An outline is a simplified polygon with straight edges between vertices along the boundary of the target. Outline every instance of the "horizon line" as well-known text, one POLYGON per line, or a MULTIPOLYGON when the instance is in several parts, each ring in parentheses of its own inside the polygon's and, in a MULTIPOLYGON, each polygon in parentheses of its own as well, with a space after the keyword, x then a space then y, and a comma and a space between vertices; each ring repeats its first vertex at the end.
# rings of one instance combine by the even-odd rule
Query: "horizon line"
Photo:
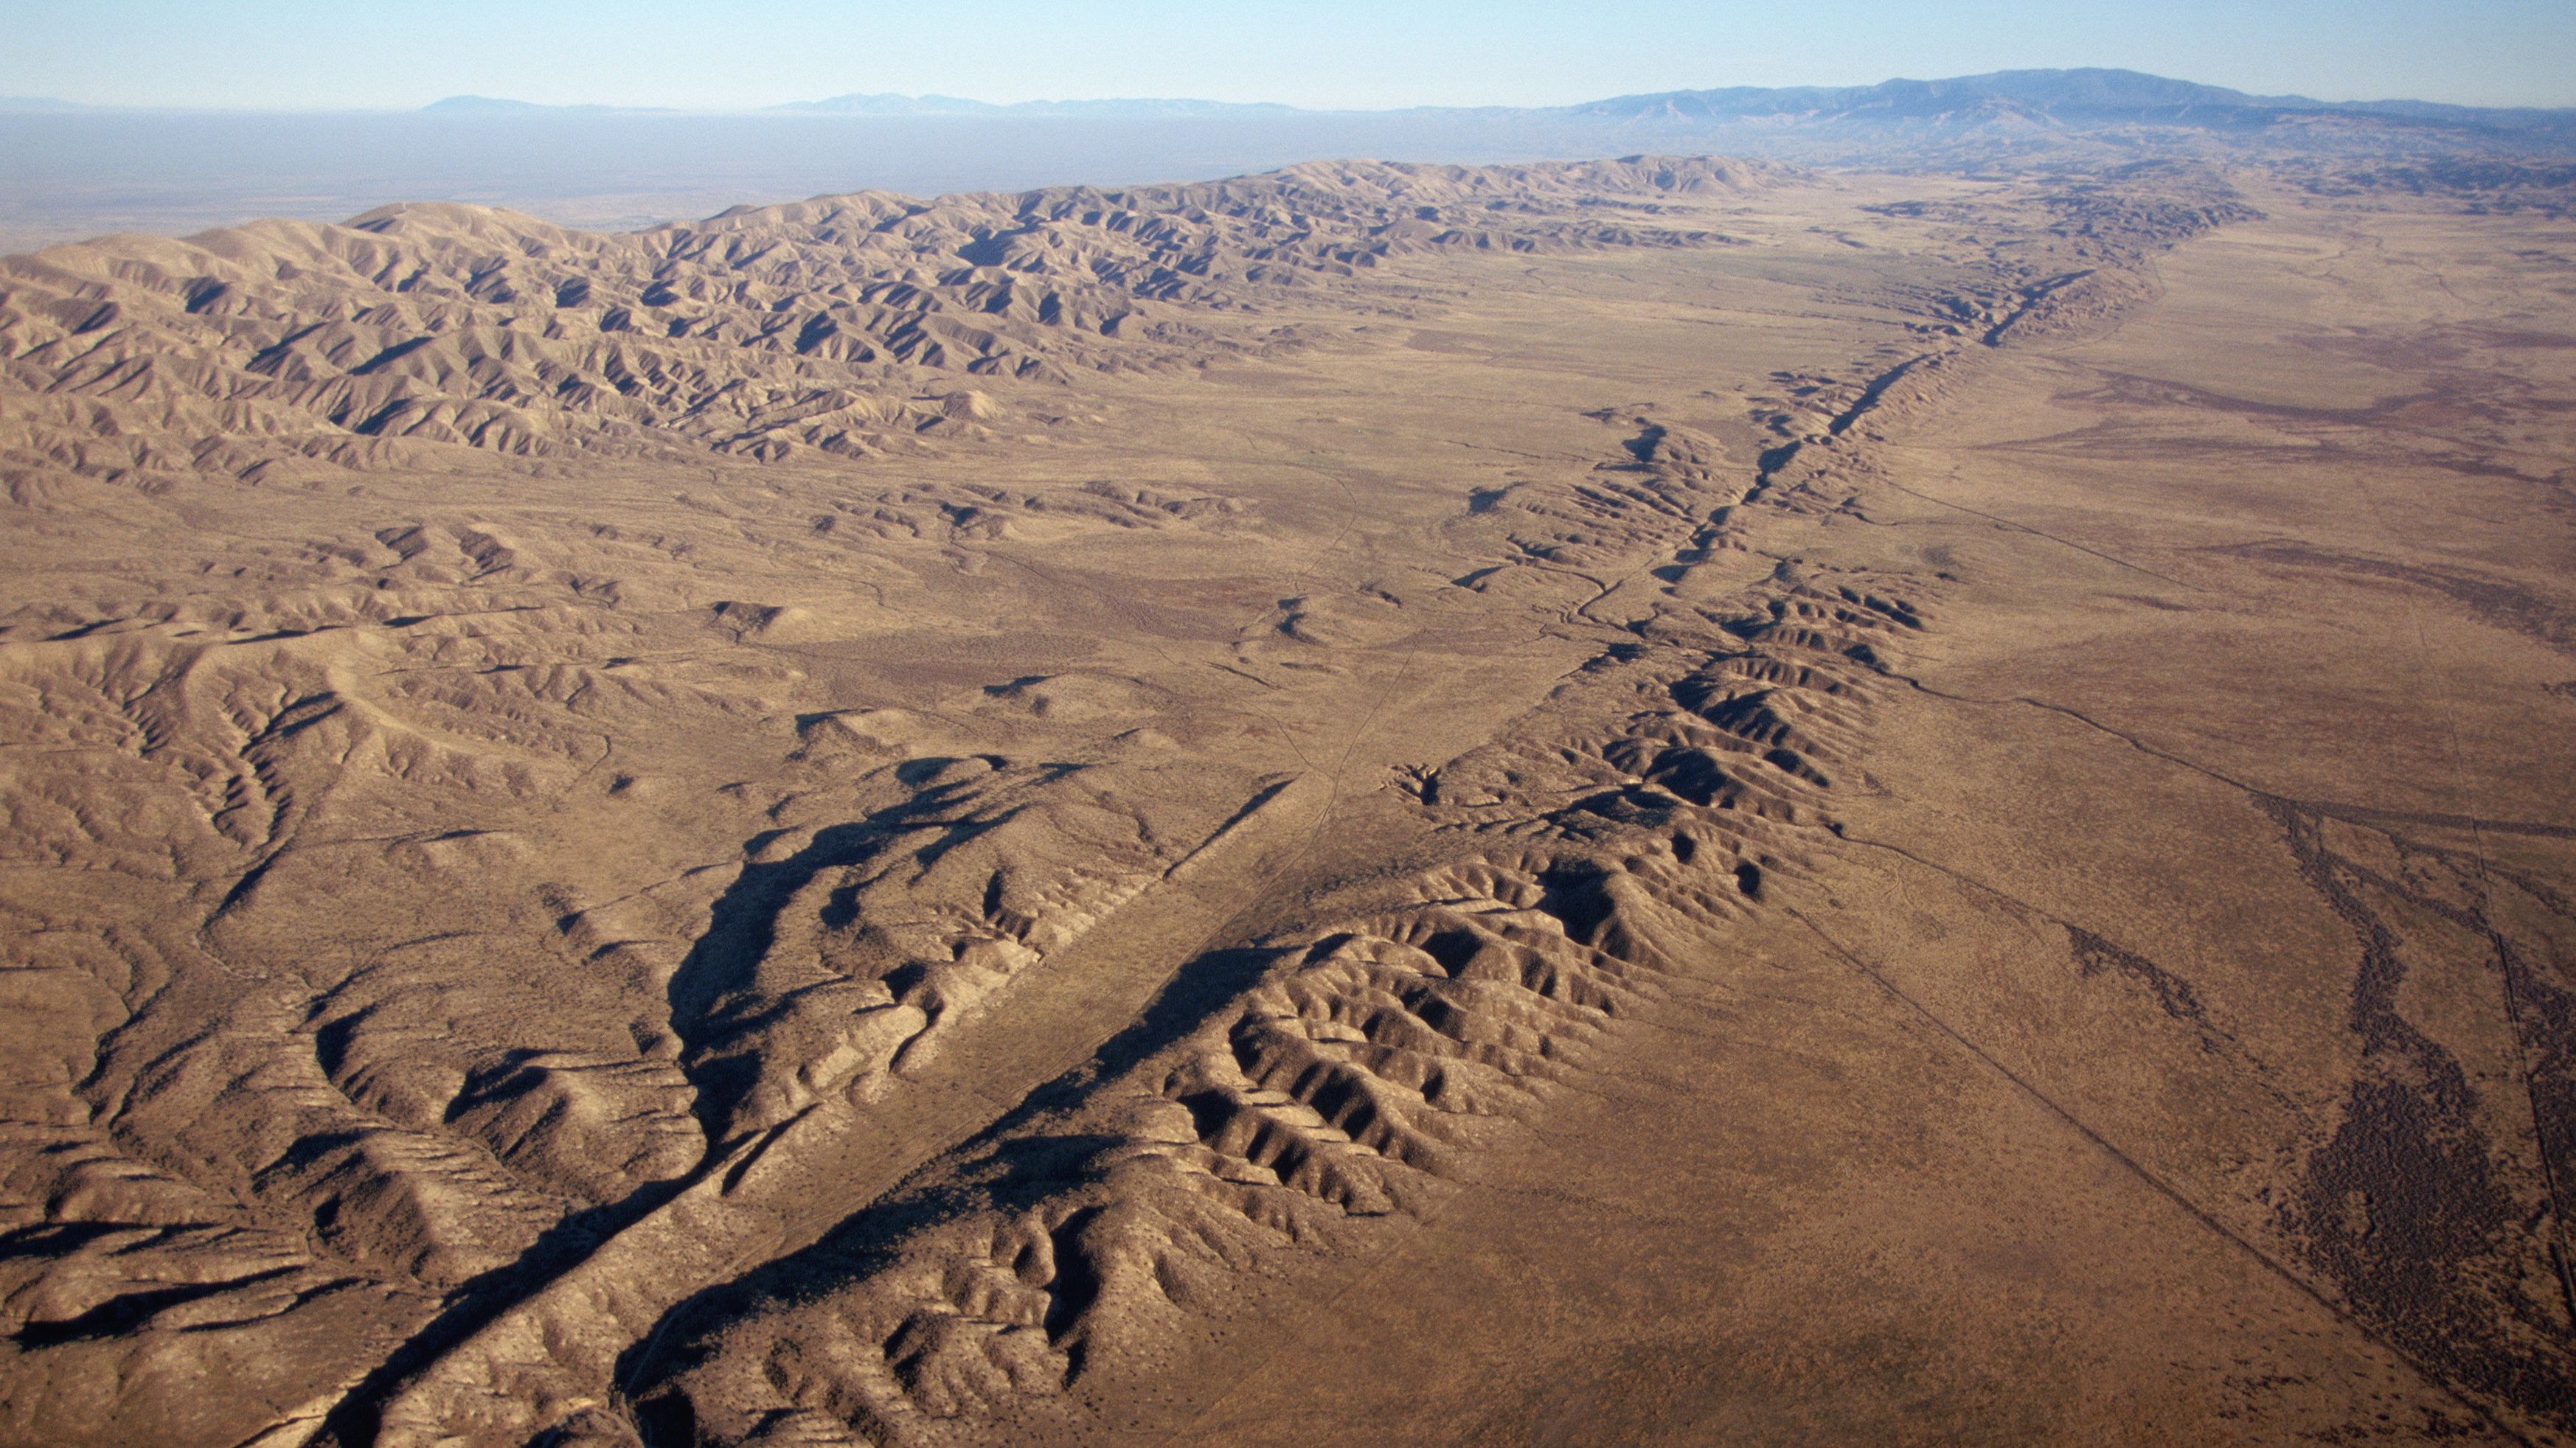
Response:
POLYGON ((259 106, 127 101, 78 101, 43 95, 0 95, 0 114, 147 114, 419 116, 449 106, 460 112, 485 107, 497 112, 523 111, 707 117, 810 116, 831 119, 974 119, 973 113, 911 116, 821 109, 839 101, 946 102, 1000 112, 1054 106, 1160 105, 1279 111, 1321 116, 1395 115, 1420 112, 1565 111, 1617 101, 1730 92, 1863 92, 1906 84, 1934 84, 2009 76, 2102 74, 2133 77, 2190 86, 2257 103, 2301 102, 2326 106, 2425 105, 2475 111, 2518 112, 2576 111, 2576 97, 2557 105, 2468 103, 2403 96, 2324 97, 2295 93, 2263 94, 2121 66, 2017 67, 1942 76, 1892 76, 1880 81, 1847 84, 1719 85, 1621 93, 1555 103, 1497 102, 1321 107, 1271 100, 1232 100, 1180 95, 1045 96, 1002 102, 945 93, 855 90, 826 96, 734 105, 677 105, 583 101, 549 102, 461 91, 410 106, 259 106))

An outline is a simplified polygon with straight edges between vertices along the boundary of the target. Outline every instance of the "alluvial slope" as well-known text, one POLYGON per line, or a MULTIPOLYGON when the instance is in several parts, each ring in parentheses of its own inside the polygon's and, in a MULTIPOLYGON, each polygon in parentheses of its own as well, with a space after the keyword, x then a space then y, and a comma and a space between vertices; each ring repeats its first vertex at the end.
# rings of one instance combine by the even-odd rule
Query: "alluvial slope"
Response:
MULTIPOLYGON (((1925 626, 1925 609, 1883 581, 1855 574, 1809 581, 1787 568, 1733 608, 1683 605, 1636 627, 1639 643, 1599 654, 1518 730, 1412 779, 1411 832, 1430 830, 1429 863, 1371 882, 1320 920, 1255 940, 1235 994, 1165 1040, 1140 1040, 1132 1065, 1033 1100, 953 1160, 805 1252, 727 1289, 694 1332, 670 1334, 628 1370, 640 1420, 665 1437, 975 1441, 996 1432, 1069 1431, 1098 1407, 1093 1384, 1130 1385, 1177 1361, 1252 1281, 1310 1257, 1367 1259, 1407 1222, 1428 1216, 1487 1153, 1523 1148, 1549 1102, 1615 1070, 1623 1020, 1682 976, 1725 960, 1734 927, 1830 845, 1818 804, 1852 770, 1880 648, 1925 626)), ((1568 491, 1607 518, 1659 518, 1680 579, 1746 542, 1739 509, 1831 505, 1803 488, 1735 484, 1706 440, 1640 418, 1631 461, 1568 491)), ((1558 534, 1570 551, 1599 549, 1589 534, 1558 534)), ((435 1417, 472 1411, 449 1398, 435 1417)))
POLYGON ((11 576, 0 587, 0 902, 14 996, 0 1244, 0 1440, 37 1442, 770 1443, 1517 1438, 1543 1417, 1582 1437, 2542 1439, 2569 1430, 2563 1227, 2568 800, 2498 808, 2494 781, 2553 757, 2532 720, 2564 705, 2552 453, 2563 432, 2548 240, 2501 252, 2474 219, 2344 213, 2173 165, 2021 183, 1795 176, 1700 160, 1484 170, 1327 164, 1207 186, 939 199, 840 197, 614 237, 456 207, 62 250, 6 263, 11 576), (2521 308, 2510 329, 2433 319, 2414 267, 2521 308), (2484 491, 2401 531, 2426 471, 2484 491))

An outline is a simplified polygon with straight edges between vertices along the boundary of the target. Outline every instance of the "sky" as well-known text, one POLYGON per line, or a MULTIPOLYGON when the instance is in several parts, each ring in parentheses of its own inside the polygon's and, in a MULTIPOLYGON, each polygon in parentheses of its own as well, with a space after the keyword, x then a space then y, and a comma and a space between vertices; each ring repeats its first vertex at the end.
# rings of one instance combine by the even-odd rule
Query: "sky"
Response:
POLYGON ((263 109, 409 109, 455 93, 566 103, 738 110, 854 92, 940 93, 994 101, 1154 96, 1280 102, 1316 108, 1563 104, 1623 94, 1740 85, 1860 84, 2028 67, 2115 66, 2262 93, 2300 93, 2330 100, 2414 98, 2470 104, 2576 106, 2576 0, 1778 0, 1639 0, 1316 3, 1149 3, 1145 0, 978 0, 957 4, 824 0, 429 0, 0 0, 0 95, 102 104, 263 109))

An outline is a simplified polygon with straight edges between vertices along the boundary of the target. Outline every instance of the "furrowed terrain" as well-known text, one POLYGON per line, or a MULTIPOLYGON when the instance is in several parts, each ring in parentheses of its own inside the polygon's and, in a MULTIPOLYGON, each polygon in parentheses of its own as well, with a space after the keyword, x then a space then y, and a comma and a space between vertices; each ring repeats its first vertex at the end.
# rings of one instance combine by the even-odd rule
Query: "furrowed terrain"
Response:
POLYGON ((1333 162, 1208 185, 915 199, 860 193, 613 236, 460 205, 65 247, 0 262, 0 910, 8 1001, 0 1223, 0 1441, 33 1443, 1942 1442, 2559 1442, 2576 1433, 2576 1289, 2561 1201, 2576 1171, 2575 225, 2463 184, 2156 163, 1983 181, 1636 158, 1491 170, 1333 162))

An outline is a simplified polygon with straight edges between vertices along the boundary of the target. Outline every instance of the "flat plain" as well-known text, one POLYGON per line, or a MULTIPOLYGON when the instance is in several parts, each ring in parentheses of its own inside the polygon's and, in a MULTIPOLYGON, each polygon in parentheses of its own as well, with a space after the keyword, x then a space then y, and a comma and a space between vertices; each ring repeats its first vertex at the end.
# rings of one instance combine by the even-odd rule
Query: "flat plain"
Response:
POLYGON ((2151 164, 1979 178, 1646 158, 1486 169, 1324 163, 1204 186, 910 200, 863 193, 614 236, 461 205, 70 246, 0 262, 0 923, 1 1441, 32 1443, 2566 1442, 2576 1431, 2576 1298, 2563 1205, 2576 1160, 2576 221, 2438 189, 2317 188, 2278 168, 2151 164))

